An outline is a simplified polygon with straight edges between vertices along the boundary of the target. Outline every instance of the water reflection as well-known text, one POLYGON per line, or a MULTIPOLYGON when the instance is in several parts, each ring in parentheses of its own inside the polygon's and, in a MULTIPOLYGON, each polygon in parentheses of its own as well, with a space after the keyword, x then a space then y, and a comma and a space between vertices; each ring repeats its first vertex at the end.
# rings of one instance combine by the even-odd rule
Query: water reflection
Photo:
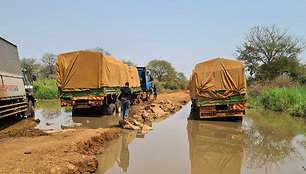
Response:
POLYGON ((204 121, 188 120, 187 127, 189 146, 189 156, 191 164, 191 174, 210 173, 240 173, 243 157, 243 137, 244 139, 243 131, 241 128, 241 122, 231 122, 209 121, 204 121))
POLYGON ((113 116, 111 115, 103 115, 95 110, 85 110, 81 112, 76 116, 72 116, 71 108, 67 107, 65 108, 61 108, 59 100, 39 100, 36 105, 35 118, 40 120, 40 123, 36 127, 36 128, 45 130, 54 129, 56 130, 69 127, 80 128, 88 128, 92 129, 101 128, 107 128, 118 125, 120 119, 123 117, 119 114, 113 116))
POLYGON ((85 115, 85 114, 81 116, 74 116, 72 117, 73 121, 77 123, 81 123, 82 126, 79 128, 89 128, 93 129, 100 128, 107 128, 115 126, 118 126, 119 120, 122 120, 122 116, 118 114, 114 115, 105 115, 95 116, 85 115))
POLYGON ((63 109, 59 111, 39 109, 37 109, 35 115, 35 119, 39 119, 40 121, 38 125, 34 128, 46 130, 54 129, 52 130, 58 130, 63 128, 61 127, 73 127, 80 126, 83 124, 75 122, 74 122, 72 118, 71 113, 68 112, 68 113, 63 110, 63 109))
POLYGON ((129 165, 130 158, 130 154, 128 146, 128 144, 132 143, 133 141, 137 136, 137 131, 135 131, 123 130, 123 131, 120 137, 108 143, 106 151, 104 154, 98 157, 99 167, 99 168, 96 172, 96 173, 103 174, 105 173, 114 166, 116 162, 123 172, 127 172, 129 165))
POLYGON ((253 110, 248 111, 248 117, 244 120, 243 129, 245 130, 244 143, 244 164, 243 171, 247 173, 251 171, 255 171, 258 173, 275 173, 279 172, 290 173, 302 173, 305 165, 306 153, 305 147, 306 141, 306 129, 305 120, 276 112, 253 110))

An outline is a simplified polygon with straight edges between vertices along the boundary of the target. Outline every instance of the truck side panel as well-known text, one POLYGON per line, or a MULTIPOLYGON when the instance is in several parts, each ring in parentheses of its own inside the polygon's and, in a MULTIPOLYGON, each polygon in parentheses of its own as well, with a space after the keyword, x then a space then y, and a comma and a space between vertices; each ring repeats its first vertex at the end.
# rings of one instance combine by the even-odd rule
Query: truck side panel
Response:
POLYGON ((0 118, 9 116, 18 115, 28 115, 26 114, 34 115, 34 99, 32 95, 28 97, 32 97, 31 104, 31 112, 29 109, 29 100, 27 99, 27 95, 24 84, 24 79, 18 54, 17 46, 4 39, 0 37, 0 118))
POLYGON ((0 37, 0 74, 11 75, 17 75, 22 77, 21 65, 20 62, 18 54, 17 46, 11 43, 0 37))
POLYGON ((1 80, 0 81, 0 118, 1 118, 14 115, 18 115, 20 114, 25 115, 25 112, 28 111, 28 102, 27 104, 25 89, 22 78, 4 76, 0 75, 1 80))
POLYGON ((14 97, 19 96, 26 96, 24 84, 23 79, 18 77, 12 77, 4 76, 0 75, 0 98, 14 97))

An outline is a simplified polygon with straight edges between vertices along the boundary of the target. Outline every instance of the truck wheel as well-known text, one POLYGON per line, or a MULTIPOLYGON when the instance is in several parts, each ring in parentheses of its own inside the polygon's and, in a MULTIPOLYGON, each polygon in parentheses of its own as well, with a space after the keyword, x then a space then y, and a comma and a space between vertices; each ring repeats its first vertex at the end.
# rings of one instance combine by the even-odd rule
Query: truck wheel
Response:
POLYGON ((121 113, 121 103, 119 102, 117 102, 115 103, 116 107, 116 111, 117 113, 121 113))
POLYGON ((137 101, 136 99, 137 103, 141 103, 142 99, 141 101, 141 96, 139 95, 137 95, 137 101))
POLYGON ((192 106, 189 118, 192 120, 200 120, 200 111, 199 107, 198 107, 194 105, 192 105, 192 106))
POLYGON ((72 116, 78 116, 79 112, 79 109, 73 108, 72 111, 72 116))
POLYGON ((108 106, 107 111, 107 115, 114 115, 116 112, 116 107, 114 103, 110 103, 108 106))
POLYGON ((235 118, 237 121, 242 121, 244 119, 240 116, 235 118))
POLYGON ((33 104, 33 102, 34 101, 30 100, 28 102, 28 108, 30 115, 31 116, 35 116, 35 108, 33 104))

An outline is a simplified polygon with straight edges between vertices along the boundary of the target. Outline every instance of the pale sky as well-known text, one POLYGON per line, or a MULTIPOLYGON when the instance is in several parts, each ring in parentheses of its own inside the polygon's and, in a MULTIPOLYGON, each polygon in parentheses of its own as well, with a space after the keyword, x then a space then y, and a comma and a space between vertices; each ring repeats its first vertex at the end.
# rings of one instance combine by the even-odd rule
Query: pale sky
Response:
MULTIPOLYGON (((20 58, 35 58, 39 60, 45 52, 58 54, 97 47, 101 47, 111 52, 113 56, 119 60, 130 60, 140 66, 145 66, 150 60, 160 59, 169 61, 178 72, 184 72, 188 79, 197 63, 218 57, 233 59, 236 47, 241 45, 250 28, 254 26, 270 26, 274 24, 283 29, 289 29, 290 34, 303 37, 306 41, 306 0, 222 0, 208 1, 156 0, 152 1, 138 0, 110 0, 106 1, 92 0, 83 1, 78 0, 0 0, 0 36, 10 41, 18 46, 20 58)), ((306 50, 301 55, 302 62, 306 64, 306 50)))

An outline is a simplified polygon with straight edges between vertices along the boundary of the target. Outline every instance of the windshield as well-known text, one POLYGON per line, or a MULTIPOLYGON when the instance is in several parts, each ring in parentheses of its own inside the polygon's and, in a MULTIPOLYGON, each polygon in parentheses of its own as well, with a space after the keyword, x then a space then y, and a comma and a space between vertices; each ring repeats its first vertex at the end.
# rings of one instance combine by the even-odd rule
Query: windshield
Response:
POLYGON ((24 84, 27 85, 31 85, 31 84, 27 71, 23 71, 24 79, 24 84))

